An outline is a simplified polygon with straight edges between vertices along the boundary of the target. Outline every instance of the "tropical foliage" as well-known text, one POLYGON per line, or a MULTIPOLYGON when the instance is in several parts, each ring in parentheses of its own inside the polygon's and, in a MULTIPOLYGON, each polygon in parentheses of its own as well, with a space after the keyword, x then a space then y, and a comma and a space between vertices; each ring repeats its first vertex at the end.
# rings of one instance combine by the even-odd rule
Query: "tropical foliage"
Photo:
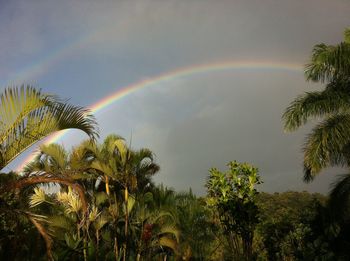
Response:
POLYGON ((232 258, 236 260, 251 260, 253 257, 253 240, 255 227, 258 222, 258 209, 256 202, 257 191, 255 186, 261 183, 259 177, 257 168, 246 163, 240 164, 235 161, 228 164, 229 169, 225 174, 214 168, 210 170, 210 174, 206 185, 208 192, 207 205, 214 208, 217 212, 217 217, 220 222, 223 232, 226 236, 227 242, 232 252, 232 258))
MULTIPOLYGON (((151 150, 146 148, 134 149, 124 138, 113 134, 106 137, 102 143, 98 143, 96 122, 86 109, 68 104, 55 96, 42 93, 31 86, 6 89, 0 97, 0 164, 2 169, 27 148, 53 132, 66 129, 75 128, 84 132, 90 137, 70 150, 59 144, 40 145, 38 155, 20 172, 0 173, 0 260, 167 260, 248 260, 349 260, 350 232, 350 174, 342 175, 334 185, 329 197, 305 192, 259 193, 257 187, 262 183, 257 168, 248 163, 230 162, 226 173, 214 168, 210 169, 206 184, 207 194, 198 198, 192 191, 178 192, 163 185, 156 185, 152 178, 160 169, 151 150)), ((295 130, 313 118, 321 118, 321 122, 315 126, 307 138, 304 148, 305 181, 311 180, 325 167, 338 165, 350 167, 350 96, 349 91, 350 77, 350 30, 346 30, 344 41, 337 45, 316 44, 305 72, 307 80, 326 83, 325 90, 306 93, 293 101, 283 115, 286 130, 295 130)))
POLYGON ((349 85, 350 83, 350 31, 348 28, 345 32, 344 42, 334 46, 330 45, 320 44, 315 46, 312 54, 311 61, 306 67, 305 74, 308 80, 318 81, 327 83, 326 88, 321 91, 308 92, 296 98, 286 110, 283 116, 285 130, 290 131, 295 130, 307 122, 312 118, 323 119, 315 126, 307 137, 304 147, 304 166, 305 174, 304 179, 307 181, 311 180, 324 168, 337 165, 348 166, 350 162, 350 113, 349 115, 350 101, 349 85))

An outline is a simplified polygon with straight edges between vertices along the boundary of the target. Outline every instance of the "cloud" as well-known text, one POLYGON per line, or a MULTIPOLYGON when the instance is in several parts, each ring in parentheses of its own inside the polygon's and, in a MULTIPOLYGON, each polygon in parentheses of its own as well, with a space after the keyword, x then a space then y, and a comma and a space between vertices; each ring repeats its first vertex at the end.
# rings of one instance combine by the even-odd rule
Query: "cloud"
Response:
MULTIPOLYGON (((349 24, 350 5, 344 1, 311 0, 307 1, 298 0, 206 1, 144 1, 24 1, 8 1, 0 7, 0 64, 1 82, 17 79, 34 81, 46 91, 70 98, 72 103, 87 106, 118 90, 146 77, 153 77, 176 69, 193 65, 232 60, 260 60, 290 63, 303 63, 307 61, 313 45, 322 42, 331 43, 341 41, 344 28, 349 24)), ((307 128, 292 134, 285 134, 282 129, 281 116, 284 109, 297 95, 316 86, 305 83, 303 75, 295 72, 265 70, 237 70, 196 75, 163 82, 139 91, 117 102, 97 116, 103 136, 114 131, 128 138, 132 135, 134 147, 150 147, 156 154, 162 169, 157 180, 182 190, 191 185, 196 192, 203 193, 203 184, 209 168, 214 166, 224 169, 227 162, 234 159, 251 162, 260 168, 265 183, 262 187, 267 191, 303 188, 326 191, 328 178, 321 178, 308 187, 301 182, 301 157, 300 148, 307 128)), ((81 135, 75 134, 65 140, 68 147, 81 135)))

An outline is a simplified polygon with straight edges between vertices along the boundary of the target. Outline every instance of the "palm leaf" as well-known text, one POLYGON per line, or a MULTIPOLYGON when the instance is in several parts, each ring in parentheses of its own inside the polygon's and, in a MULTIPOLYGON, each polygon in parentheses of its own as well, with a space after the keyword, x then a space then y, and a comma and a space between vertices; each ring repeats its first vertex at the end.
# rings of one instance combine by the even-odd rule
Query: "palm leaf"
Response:
POLYGON ((34 188, 34 193, 30 198, 30 207, 34 207, 39 205, 45 202, 46 200, 46 195, 43 189, 36 187, 38 188, 34 188))
POLYGON ((343 42, 335 46, 322 44, 317 45, 314 47, 310 63, 306 65, 305 73, 307 80, 310 80, 318 82, 332 81, 335 79, 350 75, 350 44, 346 42, 343 42))
POLYGON ((311 133, 307 137, 304 147, 304 165, 305 175, 304 177, 305 181, 309 181, 324 168, 330 166, 347 164, 348 160, 343 153, 350 141, 350 114, 345 113, 341 113, 329 117, 325 120, 316 126, 314 128, 311 133))
POLYGON ((22 87, 7 88, 0 97, 0 168, 4 167, 16 157, 24 150, 39 140, 56 131, 73 128, 79 129, 85 132, 92 138, 97 136, 95 119, 87 110, 81 107, 74 106, 61 101, 55 97, 50 95, 44 94, 30 86, 22 87))
MULTIPOLYGON (((343 89, 339 90, 339 81, 338 84, 338 89, 333 88, 329 87, 337 84, 332 82, 326 90, 318 92, 309 92, 302 95, 293 101, 283 114, 282 118, 284 122, 284 129, 288 131, 294 131, 299 127, 304 124, 311 118, 317 118, 327 116, 328 114, 349 111, 350 100, 350 96, 348 91, 344 91, 343 89)), ((349 86, 348 82, 341 84, 344 85, 349 86)))

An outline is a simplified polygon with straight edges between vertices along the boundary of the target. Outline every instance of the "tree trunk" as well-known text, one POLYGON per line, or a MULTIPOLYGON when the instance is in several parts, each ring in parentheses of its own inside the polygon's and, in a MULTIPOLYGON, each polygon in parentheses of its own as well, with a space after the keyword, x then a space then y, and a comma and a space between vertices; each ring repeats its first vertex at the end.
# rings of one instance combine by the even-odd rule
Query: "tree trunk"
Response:
POLYGON ((118 246, 117 237, 114 237, 114 249, 116 261, 119 261, 119 255, 118 246))
POLYGON ((105 184, 106 192, 109 197, 110 194, 109 183, 109 179, 107 175, 105 177, 105 184))
POLYGON ((95 236, 96 238, 96 248, 95 257, 96 261, 100 260, 99 259, 99 230, 96 230, 95 236))
POLYGON ((124 246, 123 261, 126 261, 127 249, 128 231, 128 189, 126 185, 125 187, 124 194, 125 212, 125 239, 124 246))

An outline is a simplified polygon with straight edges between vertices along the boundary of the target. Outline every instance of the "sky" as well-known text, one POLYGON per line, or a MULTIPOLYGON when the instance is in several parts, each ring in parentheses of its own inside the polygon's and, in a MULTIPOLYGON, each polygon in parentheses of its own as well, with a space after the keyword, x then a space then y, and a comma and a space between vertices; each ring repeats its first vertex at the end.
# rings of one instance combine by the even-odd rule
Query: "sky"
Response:
MULTIPOLYGON (((284 110, 295 97, 305 92, 320 89, 322 85, 306 82, 303 73, 303 66, 308 62, 313 46, 319 43, 335 44, 341 41, 344 29, 350 25, 350 3, 346 0, 217 0, 167 0, 115 1, 63 0, 59 1, 43 0, 0 0, 0 92, 9 86, 28 84, 41 88, 44 92, 56 94, 74 104, 90 107, 117 92, 145 81, 150 82, 96 112, 95 116, 99 124, 101 140, 109 134, 116 133, 126 138, 135 149, 146 147, 152 150, 161 169, 155 178, 156 182, 181 190, 187 190, 190 186, 196 194, 203 195, 206 191, 204 185, 210 168, 216 167, 224 171, 228 162, 234 160, 250 163, 258 167, 264 183, 258 189, 269 192, 278 192, 292 190, 327 193, 337 174, 343 171, 339 169, 325 170, 310 185, 302 182, 302 155, 301 148, 305 137, 312 124, 292 133, 284 133, 281 118, 284 110), (213 69, 213 64, 226 65, 213 69)), ((56 142, 69 148, 87 136, 77 131, 71 131, 56 142)), ((14 169, 37 148, 36 144, 4 170, 14 169)))

